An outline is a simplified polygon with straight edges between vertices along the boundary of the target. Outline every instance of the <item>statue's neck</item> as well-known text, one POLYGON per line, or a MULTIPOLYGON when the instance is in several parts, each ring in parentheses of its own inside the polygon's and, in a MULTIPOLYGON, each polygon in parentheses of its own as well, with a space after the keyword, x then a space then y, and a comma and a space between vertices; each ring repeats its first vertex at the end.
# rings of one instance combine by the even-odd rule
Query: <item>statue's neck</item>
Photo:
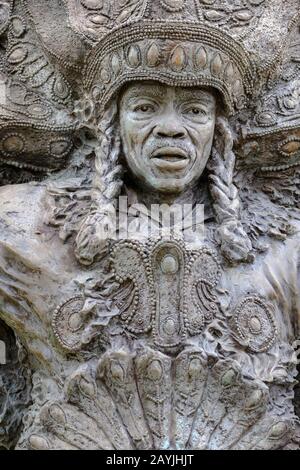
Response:
POLYGON ((203 244, 203 223, 213 218, 213 214, 206 182, 202 184, 199 182, 194 186, 179 194, 173 195, 154 192, 149 192, 133 184, 127 184, 124 188, 124 192, 127 197, 127 210, 130 209, 127 213, 129 223, 132 228, 137 231, 139 239, 145 238, 149 237, 149 222, 151 221, 151 237, 166 235, 168 232, 177 237, 183 238, 193 249, 197 248, 203 244), (169 215, 172 211, 173 217, 169 215), (170 232, 166 229, 172 229, 170 232))
POLYGON ((151 205, 156 204, 180 205, 187 204, 192 204, 193 206, 197 204, 207 204, 208 198, 208 191, 206 182, 199 184, 198 182, 184 191, 180 193, 171 194, 152 191, 140 187, 130 182, 131 183, 126 185, 126 194, 127 194, 129 203, 134 204, 139 203, 150 209, 151 205))

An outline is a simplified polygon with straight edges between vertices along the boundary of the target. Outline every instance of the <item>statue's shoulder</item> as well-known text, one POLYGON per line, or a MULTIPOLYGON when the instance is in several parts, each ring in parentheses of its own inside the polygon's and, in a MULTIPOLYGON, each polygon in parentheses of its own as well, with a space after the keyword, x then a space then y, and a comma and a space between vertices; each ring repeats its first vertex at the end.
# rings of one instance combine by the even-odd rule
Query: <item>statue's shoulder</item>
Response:
MULTIPOLYGON (((3 257, 13 255, 14 260, 21 260, 30 266, 30 273, 33 266, 46 272, 53 272, 62 274, 68 263, 68 268, 76 270, 76 264, 75 259, 71 245, 62 242, 56 229, 48 223, 51 212, 51 208, 49 205, 49 195, 47 183, 42 182, 40 183, 30 183, 4 186, 0 188, 0 266, 4 268, 3 257)), ((15 268, 18 269, 16 263, 15 268)))
POLYGON ((37 232, 42 225, 45 218, 46 208, 46 187, 42 184, 25 183, 0 187, 0 236, 2 240, 7 239, 13 234, 16 236, 32 235, 37 232))

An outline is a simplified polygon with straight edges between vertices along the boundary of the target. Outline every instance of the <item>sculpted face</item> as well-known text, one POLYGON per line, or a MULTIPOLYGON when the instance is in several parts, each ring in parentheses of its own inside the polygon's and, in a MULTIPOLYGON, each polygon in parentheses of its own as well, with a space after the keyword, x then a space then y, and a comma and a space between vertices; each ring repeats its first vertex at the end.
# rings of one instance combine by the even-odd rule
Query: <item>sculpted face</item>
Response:
POLYGON ((176 88, 154 82, 132 84, 124 92, 120 101, 120 119, 121 135, 124 153, 127 163, 133 175, 141 185, 145 185, 150 189, 165 193, 180 193, 197 180, 201 176, 209 158, 214 134, 216 111, 216 100, 214 94, 206 89, 194 88, 176 88))

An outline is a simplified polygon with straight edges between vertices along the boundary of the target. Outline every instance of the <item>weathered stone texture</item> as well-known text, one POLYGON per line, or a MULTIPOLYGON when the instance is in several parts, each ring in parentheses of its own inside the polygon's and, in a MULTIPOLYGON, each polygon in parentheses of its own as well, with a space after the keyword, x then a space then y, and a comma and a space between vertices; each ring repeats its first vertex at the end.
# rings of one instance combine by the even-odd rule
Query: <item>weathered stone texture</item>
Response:
POLYGON ((0 449, 299 449, 299 337, 300 281, 300 57, 299 0, 50 0, 0 0, 0 340, 6 343, 5 361, 0 362, 0 449), (163 204, 181 209, 186 205, 183 220, 168 227, 153 208, 163 204), (130 211, 121 206, 126 195, 130 211))

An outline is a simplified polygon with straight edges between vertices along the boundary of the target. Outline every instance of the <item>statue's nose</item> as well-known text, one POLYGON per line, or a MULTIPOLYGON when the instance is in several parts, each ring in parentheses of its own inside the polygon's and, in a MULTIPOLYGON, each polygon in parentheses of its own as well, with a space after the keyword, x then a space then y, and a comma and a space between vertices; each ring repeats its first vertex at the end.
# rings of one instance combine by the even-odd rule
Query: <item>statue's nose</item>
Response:
POLYGON ((175 138, 180 139, 186 137, 186 131, 180 119, 173 113, 172 116, 167 116, 165 115, 161 117, 154 130, 154 136, 161 138, 175 138))

